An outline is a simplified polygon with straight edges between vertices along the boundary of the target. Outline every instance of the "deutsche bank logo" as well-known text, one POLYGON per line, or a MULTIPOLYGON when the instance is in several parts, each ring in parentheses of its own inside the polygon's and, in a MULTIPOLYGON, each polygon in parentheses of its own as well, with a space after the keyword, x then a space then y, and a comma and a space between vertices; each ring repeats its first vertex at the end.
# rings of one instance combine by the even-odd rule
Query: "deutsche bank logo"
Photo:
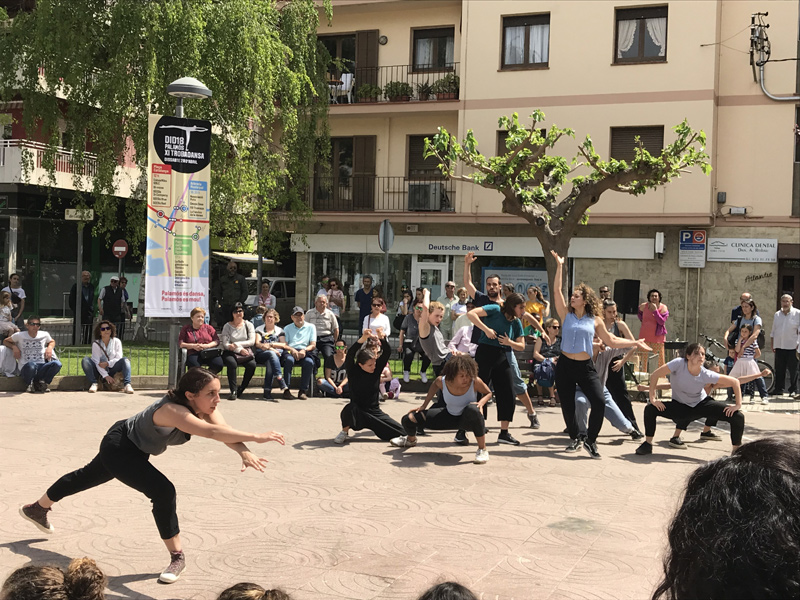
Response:
POLYGON ((489 242, 484 242, 484 251, 493 251, 493 242, 489 242))

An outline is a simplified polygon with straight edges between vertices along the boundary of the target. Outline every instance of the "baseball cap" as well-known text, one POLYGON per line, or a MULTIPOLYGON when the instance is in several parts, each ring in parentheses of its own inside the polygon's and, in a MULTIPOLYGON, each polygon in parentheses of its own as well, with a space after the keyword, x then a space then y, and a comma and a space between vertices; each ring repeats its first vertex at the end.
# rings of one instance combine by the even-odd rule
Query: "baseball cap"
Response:
POLYGON ((292 315, 299 313, 305 313, 305 311, 302 307, 298 306, 295 306, 292 310, 292 315))
POLYGON ((115 275, 110 278, 110 281, 119 281, 119 277, 115 275))

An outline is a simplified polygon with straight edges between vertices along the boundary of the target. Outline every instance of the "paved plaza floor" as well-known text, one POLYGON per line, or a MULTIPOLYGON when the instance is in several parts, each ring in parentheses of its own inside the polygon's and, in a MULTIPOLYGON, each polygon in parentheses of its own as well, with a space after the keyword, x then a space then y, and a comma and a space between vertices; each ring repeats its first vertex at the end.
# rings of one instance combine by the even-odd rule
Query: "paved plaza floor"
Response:
MULTIPOLYGON (((482 599, 589 600, 647 599, 658 580, 667 526, 687 477, 700 464, 724 456, 731 448, 726 431, 722 442, 697 442, 700 429, 695 423, 684 438, 689 447, 685 451, 668 449, 671 424, 660 419, 653 456, 635 456, 637 444, 605 424, 599 442, 602 460, 563 452, 566 442, 559 408, 540 408, 541 430, 528 429, 521 406, 511 432, 523 442, 519 447, 495 444, 498 430, 494 407, 490 407, 489 464, 472 465, 476 446, 454 446, 451 432, 432 433, 411 450, 395 450, 366 431, 353 435, 344 447, 333 445, 342 401, 318 398, 270 403, 257 401, 255 392, 219 406, 231 426, 247 430, 278 430, 286 434, 286 447, 273 443, 250 447, 270 461, 266 473, 241 472, 237 455, 220 443, 198 438, 152 459, 178 489, 178 509, 188 568, 175 585, 157 584, 156 578, 169 557, 158 537, 147 499, 116 481, 61 501, 50 515, 56 534, 47 537, 17 515, 19 505, 36 500, 55 479, 92 459, 107 428, 162 396, 158 391, 143 391, 130 396, 108 393, 55 392, 44 395, 0 393, 0 581, 16 568, 30 563, 66 565, 72 557, 94 557, 109 577, 109 598, 213 600, 223 588, 243 580, 285 589, 297 600, 381 599, 412 600, 435 582, 453 579, 471 587, 482 599)), ((748 408, 745 440, 780 434, 798 441, 798 403, 774 401, 766 412, 760 405, 748 408)), ((397 419, 420 402, 420 395, 403 394, 401 400, 387 401, 384 409, 397 419)), ((644 405, 634 405, 639 417, 644 405)))

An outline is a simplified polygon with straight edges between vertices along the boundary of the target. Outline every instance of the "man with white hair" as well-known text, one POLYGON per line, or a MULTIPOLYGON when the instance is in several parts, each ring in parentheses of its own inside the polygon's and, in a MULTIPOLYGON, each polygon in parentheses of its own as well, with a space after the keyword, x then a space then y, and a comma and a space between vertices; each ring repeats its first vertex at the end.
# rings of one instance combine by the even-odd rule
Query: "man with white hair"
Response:
POLYGON ((775 355, 775 382, 773 395, 777 396, 783 395, 786 371, 788 370, 789 377, 788 390, 789 395, 797 394, 798 366, 798 359, 797 354, 800 341, 800 309, 793 307, 793 297, 789 294, 783 294, 780 300, 781 308, 775 313, 771 333, 771 348, 775 355))
POLYGON ((446 341, 452 339, 454 317, 452 316, 451 309, 453 305, 458 303, 458 298, 455 293, 456 287, 454 281, 447 281, 445 285, 445 294, 439 297, 437 301, 444 306, 444 316, 439 326, 440 330, 446 341))

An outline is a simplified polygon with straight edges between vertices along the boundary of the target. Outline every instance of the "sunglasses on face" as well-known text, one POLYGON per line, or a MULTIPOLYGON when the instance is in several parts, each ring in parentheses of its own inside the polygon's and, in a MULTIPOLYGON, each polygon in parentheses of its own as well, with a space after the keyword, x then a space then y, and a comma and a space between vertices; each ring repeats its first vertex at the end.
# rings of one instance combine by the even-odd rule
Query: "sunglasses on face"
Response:
POLYGON ((560 329, 560 325, 551 325, 550 328, 553 329, 560 329))
POLYGON ((420 312, 423 310, 422 307, 415 307, 414 310, 420 312))
POLYGON ((239 309, 234 311, 234 314, 238 314, 243 313, 243 310, 241 309, 239 309))
POLYGON ((372 307, 380 307, 383 305, 379 304, 372 304, 372 307))
POLYGON ((104 327, 100 327, 100 331, 110 331, 111 329, 111 327, 107 326, 102 326, 104 327))
POLYGON ((28 325, 36 327, 40 327, 42 323, 36 322, 32 323, 28 323, 28 325))
POLYGON ((344 349, 347 347, 343 345, 337 345, 336 347, 335 345, 335 349, 344 349))

